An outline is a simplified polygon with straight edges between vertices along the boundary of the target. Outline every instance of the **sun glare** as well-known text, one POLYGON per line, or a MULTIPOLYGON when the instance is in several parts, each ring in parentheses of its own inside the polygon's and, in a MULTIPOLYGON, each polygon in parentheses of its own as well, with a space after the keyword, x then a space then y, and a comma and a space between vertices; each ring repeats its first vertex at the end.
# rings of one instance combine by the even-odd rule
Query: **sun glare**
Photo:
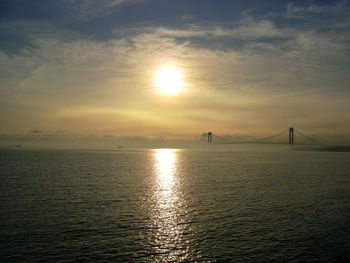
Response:
POLYGON ((184 87, 184 83, 182 79, 182 73, 180 69, 174 66, 167 66, 162 68, 157 72, 156 77, 156 85, 160 92, 167 94, 172 94, 174 95, 182 91, 183 87, 184 87))
POLYGON ((177 164, 176 155, 176 150, 174 149, 158 149, 156 150, 155 151, 156 161, 156 166, 160 182, 161 187, 168 188, 172 185, 172 183, 174 180, 174 175, 176 172, 176 162, 177 164))

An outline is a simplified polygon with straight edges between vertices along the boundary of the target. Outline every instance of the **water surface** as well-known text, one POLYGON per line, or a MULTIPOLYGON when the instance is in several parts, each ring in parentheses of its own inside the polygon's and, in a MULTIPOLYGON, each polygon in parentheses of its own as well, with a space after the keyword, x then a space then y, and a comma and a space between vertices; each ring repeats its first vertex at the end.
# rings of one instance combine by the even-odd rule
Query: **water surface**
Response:
POLYGON ((349 260, 350 242, 350 161, 350 153, 316 152, 300 152, 281 150, 192 150, 157 149, 153 150, 89 151, 52 151, 0 150, 0 187, 1 215, 0 230, 2 262, 204 262, 345 262, 349 260))

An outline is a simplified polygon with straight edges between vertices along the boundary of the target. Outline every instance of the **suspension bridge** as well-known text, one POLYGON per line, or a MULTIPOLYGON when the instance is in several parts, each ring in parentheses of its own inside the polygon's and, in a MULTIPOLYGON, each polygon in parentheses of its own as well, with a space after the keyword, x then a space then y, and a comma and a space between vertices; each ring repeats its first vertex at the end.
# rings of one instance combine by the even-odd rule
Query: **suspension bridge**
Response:
POLYGON ((295 145, 293 144, 302 145, 308 145, 327 146, 331 146, 322 142, 314 136, 309 136, 302 132, 297 129, 291 127, 289 128, 269 136, 261 138, 248 140, 236 140, 229 136, 221 136, 208 131, 207 138, 208 144, 232 144, 253 143, 257 143, 284 144, 295 145), (279 141, 273 140, 277 138, 281 139, 279 141))

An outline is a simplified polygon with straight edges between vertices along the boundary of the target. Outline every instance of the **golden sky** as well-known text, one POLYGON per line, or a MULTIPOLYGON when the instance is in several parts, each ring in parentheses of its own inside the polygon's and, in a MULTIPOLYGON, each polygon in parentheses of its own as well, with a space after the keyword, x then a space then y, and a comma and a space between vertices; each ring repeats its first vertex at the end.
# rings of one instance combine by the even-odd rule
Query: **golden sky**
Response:
POLYGON ((321 5, 314 1, 306 5, 286 4, 277 7, 261 6, 248 6, 239 1, 230 7, 236 13, 232 16, 225 13, 220 17, 205 11, 211 7, 207 0, 197 12, 195 2, 187 4, 191 12, 187 13, 175 5, 186 6, 185 2, 172 3, 175 8, 165 7, 158 1, 107 1, 97 9, 95 1, 82 1, 82 5, 74 1, 59 1, 39 7, 21 6, 30 14, 25 16, 15 8, 10 9, 11 1, 4 4, 0 33, 6 41, 1 45, 0 56, 1 65, 0 132, 3 138, 41 136, 56 138, 87 136, 140 136, 150 138, 193 139, 210 130, 218 134, 264 136, 292 126, 311 134, 346 137, 350 135, 349 102, 349 20, 346 14, 350 9, 346 1, 335 2, 330 5, 321 5), (169 77, 168 85, 176 89, 177 81, 181 82, 179 91, 165 92, 159 89, 159 77, 164 87, 169 77), (54 12, 54 7, 60 5, 66 12, 50 18, 44 16, 45 12, 54 12), (155 5, 169 16, 162 15, 156 16, 159 11, 149 11, 155 5), (158 75, 168 67, 172 68, 166 78, 158 75), (146 10, 137 18, 132 15, 141 10, 146 10))

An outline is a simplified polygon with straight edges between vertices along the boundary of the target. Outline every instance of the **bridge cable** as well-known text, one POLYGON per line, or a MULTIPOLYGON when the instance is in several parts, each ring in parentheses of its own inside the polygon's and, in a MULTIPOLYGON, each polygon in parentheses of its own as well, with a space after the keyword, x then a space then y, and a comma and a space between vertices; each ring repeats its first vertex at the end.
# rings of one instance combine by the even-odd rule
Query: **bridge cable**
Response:
POLYGON ((249 143, 262 142, 273 138, 281 135, 286 132, 288 132, 288 129, 287 129, 271 136, 266 137, 254 140, 248 141, 233 141, 224 137, 213 134, 213 136, 218 138, 222 140, 228 141, 229 142, 225 144, 227 144, 231 143, 232 144, 245 143, 249 143))
POLYGON ((309 136, 308 136, 297 130, 295 130, 296 133, 302 136, 308 140, 318 145, 322 146, 326 146, 327 145, 323 143, 309 136))

